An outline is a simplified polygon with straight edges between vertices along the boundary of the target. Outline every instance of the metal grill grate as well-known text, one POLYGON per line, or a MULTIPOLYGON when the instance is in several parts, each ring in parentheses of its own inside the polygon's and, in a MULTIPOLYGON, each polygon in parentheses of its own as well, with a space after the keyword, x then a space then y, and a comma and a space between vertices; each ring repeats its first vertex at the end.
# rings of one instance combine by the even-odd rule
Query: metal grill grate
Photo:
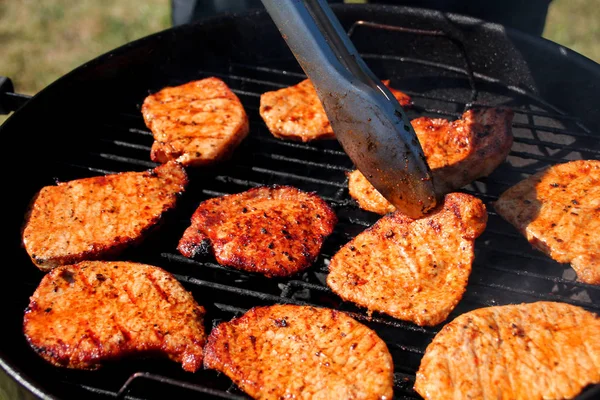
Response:
MULTIPOLYGON (((301 143, 274 139, 257 113, 261 93, 298 83, 304 76, 289 60, 280 67, 233 64, 227 74, 214 71, 198 71, 198 77, 215 76, 222 78, 241 99, 249 115, 252 131, 229 161, 213 167, 189 171, 191 184, 171 220, 166 223, 158 238, 129 254, 134 260, 162 266, 172 272, 208 310, 207 320, 217 323, 240 315, 254 306, 278 303, 308 304, 341 309, 374 329, 387 343, 395 363, 395 394, 397 398, 419 398, 412 389, 416 370, 426 347, 440 328, 425 328, 378 314, 370 316, 362 309, 341 301, 325 284, 328 263, 339 247, 377 220, 378 216, 359 209, 348 195, 346 175, 353 165, 336 141, 301 143), (198 203, 210 197, 241 192, 257 185, 286 184, 317 193, 334 207, 339 219, 335 232, 325 243, 321 255, 310 269, 289 279, 269 279, 221 266, 212 259, 190 260, 176 253, 176 245, 198 203)), ((462 66, 441 64, 422 59, 379 54, 364 54, 365 61, 379 65, 374 70, 383 78, 393 80, 391 85, 410 94, 416 104, 407 113, 412 118, 423 115, 456 119, 465 108, 503 106, 515 110, 513 148, 506 162, 489 176, 465 187, 464 191, 482 199, 488 208, 489 220, 487 229, 476 242, 476 257, 466 295, 447 321, 464 312, 486 306, 542 300, 563 301, 600 313, 600 288, 575 281, 575 275, 571 268, 557 263, 533 249, 518 232, 495 213, 492 203, 502 192, 525 177, 556 163, 576 159, 599 158, 598 136, 588 131, 577 119, 563 114, 544 101, 522 90, 473 72, 467 58, 462 66), (415 73, 415 67, 421 75, 442 73, 457 83, 454 88, 437 90, 403 86, 415 73), (402 76, 383 76, 386 64, 405 65, 402 76)), ((63 382, 99 396, 134 399, 153 398, 166 391, 187 396, 195 393, 232 399, 247 398, 225 377, 208 370, 192 376, 162 363, 137 364, 127 361, 121 373, 97 372, 98 378, 67 370, 62 374, 63 382)), ((155 167, 148 157, 153 137, 144 124, 139 112, 124 112, 107 116, 107 123, 92 128, 89 148, 68 161, 58 163, 56 177, 61 181, 95 175, 155 167)), ((351 29, 353 36, 372 28, 403 31, 399 28, 358 22, 351 29)), ((407 34, 424 34, 448 40, 445 35, 403 30, 407 34)), ((174 80, 171 85, 185 83, 174 80)))

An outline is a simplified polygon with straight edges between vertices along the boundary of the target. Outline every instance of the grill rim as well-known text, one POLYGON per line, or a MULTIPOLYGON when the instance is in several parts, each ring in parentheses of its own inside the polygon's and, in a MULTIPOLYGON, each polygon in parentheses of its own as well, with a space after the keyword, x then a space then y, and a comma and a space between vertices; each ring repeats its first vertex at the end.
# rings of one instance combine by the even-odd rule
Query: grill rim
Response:
MULTIPOLYGON (((55 87, 57 87, 63 82, 67 82, 72 76, 76 76, 87 68, 101 65, 108 59, 116 55, 126 55, 130 50, 135 48, 140 43, 148 43, 164 34, 169 33, 176 35, 176 30, 192 29, 193 27, 182 26, 182 27, 172 28, 127 44, 98 57, 67 74, 49 86, 37 95, 31 100, 32 104, 37 104, 40 98, 48 97, 52 99, 56 97, 55 87)), ((32 383, 30 379, 18 369, 6 362, 4 357, 0 357, 0 365, 12 378, 16 376, 20 379, 15 379, 33 393, 43 398, 52 399, 56 398, 44 392, 43 389, 32 383)), ((22 114, 18 111, 13 114, 0 129, 2 133, 18 122, 10 122, 14 120, 18 121, 20 117, 14 117, 22 114)), ((227 16, 219 16, 207 19, 192 25, 209 24, 218 21, 228 20, 233 17, 227 16)), ((363 8, 384 9, 390 6, 383 7, 372 5, 345 5, 344 8, 363 8)), ((510 31, 509 28, 505 28, 495 24, 485 22, 482 24, 488 28, 510 31)), ((460 16, 454 14, 449 14, 454 18, 468 22, 479 21, 473 18, 460 16)), ((392 7, 399 8, 413 12, 418 12, 422 9, 403 7, 392 7)), ((596 69, 593 71, 600 77, 600 70, 596 70, 599 67, 589 60, 596 69)), ((588 60, 584 57, 576 53, 572 52, 574 56, 583 57, 583 61, 588 60)), ((426 10, 425 14, 429 13, 440 14, 436 11, 430 11, 426 10)), ((551 42, 549 42, 550 47, 558 46, 551 42)), ((28 109, 31 107, 27 103, 23 108, 28 109)), ((531 43, 539 45, 537 39, 531 43)), ((528 36, 515 31, 517 35, 528 36)), ((261 13, 253 12, 249 16, 261 13)), ((0 348, 0 354, 4 353, 0 348)), ((340 6, 333 9, 343 8, 340 6)))

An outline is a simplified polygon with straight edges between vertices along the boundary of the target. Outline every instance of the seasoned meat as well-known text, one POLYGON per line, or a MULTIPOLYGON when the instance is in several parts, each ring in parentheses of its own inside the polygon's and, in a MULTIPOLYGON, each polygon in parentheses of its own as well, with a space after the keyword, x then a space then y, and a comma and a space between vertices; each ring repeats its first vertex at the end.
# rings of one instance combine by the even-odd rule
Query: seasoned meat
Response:
POLYGON ((80 369, 96 369, 105 361, 118 359, 126 356, 143 354, 162 355, 182 364, 186 371, 195 372, 202 364, 205 335, 203 325, 204 310, 173 276, 158 267, 130 262, 85 261, 78 264, 61 266, 48 273, 43 279, 30 300, 24 319, 24 334, 35 351, 47 361, 58 366, 80 369))
POLYGON ((373 226, 360 234, 340 249, 330 262, 327 285, 342 298, 364 307, 421 325, 435 325, 443 322, 461 299, 466 287, 474 256, 474 240, 484 231, 487 221, 487 213, 484 205, 478 198, 462 193, 451 193, 446 196, 443 203, 425 217, 415 220, 397 212, 384 216, 373 226))
POLYGON ((210 241, 217 260, 220 264, 248 271, 261 273, 269 277, 291 275, 304 269, 311 265, 318 255, 324 239, 331 234, 337 219, 335 214, 327 204, 315 194, 303 192, 293 187, 285 186, 257 187, 245 192, 207 200, 201 203, 191 218, 191 226, 184 232, 177 249, 186 257, 193 257, 203 246, 204 239, 210 241))
POLYGON ((393 363, 385 343, 371 330, 343 313, 329 309, 289 305, 276 305, 269 307, 254 308, 241 317, 219 325, 210 333, 205 353, 205 367, 218 370, 226 374, 242 389, 252 397, 258 399, 392 399, 393 363))
POLYGON ((224 82, 217 78, 211 77, 174 87, 168 87, 146 98, 142 107, 142 113, 146 124, 153 134, 155 141, 152 147, 151 156, 153 161, 164 163, 170 160, 176 160, 187 166, 206 165, 227 157, 247 135, 249 130, 248 118, 240 101, 224 82))
POLYGON ((490 399, 532 400, 553 399, 570 399, 577 395, 587 384, 600 383, 600 317, 573 305, 551 302, 536 303, 483 308, 459 316, 441 330, 427 348, 416 377, 415 390, 427 400, 490 399))
POLYGON ((581 282, 600 285, 600 160, 579 160, 553 166, 526 179, 504 192, 494 206, 497 212, 520 231, 532 245, 560 263, 570 263, 581 282))
POLYGON ((140 242, 148 231, 160 221, 163 214, 174 207, 179 194, 182 193, 187 183, 187 176, 182 166, 175 162, 170 162, 149 171, 141 172, 128 172, 76 180, 42 188, 33 201, 26 216, 22 237, 24 247, 34 263, 42 270, 49 270, 60 265, 72 264, 83 260, 104 259, 117 255, 129 245, 140 242))
MULTIPOLYGON (((498 109, 487 109, 483 110, 470 110, 464 113, 461 119, 453 121, 423 117, 412 120, 411 123, 417 135, 432 173, 436 193, 442 195, 463 187, 478 178, 487 176, 505 160, 510 150, 513 140, 511 125, 513 117, 513 111, 498 109)), ((394 206, 385 199, 368 181, 359 171, 356 170, 349 174, 349 193, 363 209, 381 214, 387 213, 395 210, 394 206)))
MULTIPOLYGON (((324 109, 315 89, 310 80, 307 79, 293 86, 262 94, 260 101, 260 114, 272 134, 276 137, 284 139, 300 140, 304 142, 319 139, 326 139, 335 137, 324 109)), ((389 87, 389 81, 382 81, 390 90, 402 106, 408 106, 412 104, 409 96, 399 91, 389 87)))
POLYGON ((393 212, 396 210, 394 205, 392 204, 374 187, 358 169, 348 173, 348 187, 350 196, 357 201, 359 207, 365 210, 377 213, 382 215, 393 212))

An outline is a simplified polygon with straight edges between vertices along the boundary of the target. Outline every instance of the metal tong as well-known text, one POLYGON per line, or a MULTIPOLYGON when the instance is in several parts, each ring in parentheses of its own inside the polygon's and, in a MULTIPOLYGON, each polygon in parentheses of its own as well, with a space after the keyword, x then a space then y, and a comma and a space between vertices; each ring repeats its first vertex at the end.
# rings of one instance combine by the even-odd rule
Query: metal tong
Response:
POLYGON ((325 0, 261 0, 299 63, 313 84, 322 103, 337 139, 356 166, 376 189, 399 210, 413 218, 419 218, 436 205, 432 177, 422 149, 410 122, 396 99, 387 88, 373 73, 362 59, 338 20, 325 0))

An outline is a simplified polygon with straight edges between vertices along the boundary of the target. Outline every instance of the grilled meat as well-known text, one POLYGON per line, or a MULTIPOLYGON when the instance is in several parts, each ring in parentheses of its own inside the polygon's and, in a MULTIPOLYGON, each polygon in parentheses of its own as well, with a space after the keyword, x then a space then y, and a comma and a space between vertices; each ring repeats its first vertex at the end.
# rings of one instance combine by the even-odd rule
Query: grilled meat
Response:
POLYGON ((359 207, 365 210, 377 213, 382 215, 393 212, 396 210, 395 206, 388 201, 366 178, 358 169, 348 173, 348 187, 350 196, 357 201, 359 207))
POLYGON ((255 188, 242 193, 210 199, 201 203, 191 218, 191 226, 184 232, 177 249, 186 257, 193 257, 203 246, 203 240, 209 240, 217 260, 220 264, 247 271, 261 273, 269 277, 291 275, 304 269, 311 265, 319 254, 323 240, 330 235, 337 220, 335 214, 327 204, 315 194, 303 192, 293 187, 285 186, 255 188))
POLYGON ((462 193, 446 194, 445 201, 426 217, 415 220, 397 212, 385 216, 370 228, 360 234, 340 249, 330 262, 327 283, 332 290, 345 300, 353 302, 368 309, 382 312, 397 318, 414 322, 419 325, 435 325, 444 321, 460 300, 465 290, 474 257, 474 241, 485 229, 487 218, 485 206, 478 198, 462 193))
MULTIPOLYGON (((463 187, 478 178, 487 176, 505 160, 510 150, 513 140, 511 127, 513 112, 509 110, 493 109, 471 110, 464 113, 461 119, 450 122, 445 119, 422 117, 411 121, 432 172, 436 194, 442 195, 463 187)), ((349 193, 363 209, 381 214, 387 213, 395 210, 394 206, 385 199, 368 181, 360 171, 356 170, 349 174, 349 193)))
MULTIPOLYGON (((334 138, 335 136, 322 104, 311 81, 307 79, 293 86, 262 94, 260 101, 260 114, 272 134, 277 138, 297 140, 307 142, 312 140, 334 138)), ((402 106, 409 106, 411 102, 410 96, 389 87, 389 81, 383 81, 402 106)))
POLYGON ((459 316, 441 330, 427 348, 417 374, 415 390, 427 400, 444 399, 510 399, 515 400, 570 399, 576 396, 587 384, 600 383, 600 317, 573 305, 550 302, 536 303, 483 308, 459 316))
POLYGON ((49 270, 60 265, 73 264, 83 260, 104 259, 117 255, 129 245, 140 242, 148 231, 159 222, 163 214, 174 207, 179 194, 183 191, 187 183, 187 176, 182 166, 175 162, 170 162, 149 171, 141 172, 128 172, 76 180, 42 188, 33 201, 27 213, 22 234, 23 244, 33 263, 43 270, 49 270))
POLYGON ((217 78, 211 77, 174 87, 168 87, 146 98, 142 107, 142 113, 146 124, 153 134, 155 141, 152 147, 151 156, 153 161, 164 163, 170 160, 176 160, 187 166, 206 165, 227 157, 248 134, 249 126, 248 118, 240 101, 224 82, 217 78))
POLYGON ((269 307, 254 308, 241 317, 217 326, 210 334, 205 352, 205 367, 222 371, 250 396, 257 399, 290 399, 294 398, 311 399, 392 399, 393 363, 386 345, 373 331, 343 313, 329 309, 289 305, 276 305, 269 307))
POLYGON ((137 354, 160 354, 182 364, 186 371, 195 372, 202 364, 205 335, 203 325, 204 310, 173 276, 158 267, 128 262, 85 261, 75 265, 60 266, 45 276, 31 298, 24 319, 24 332, 29 343, 39 355, 54 365, 78 369, 97 369, 103 362, 137 354))
POLYGON ((579 160, 556 165, 532 176, 512 187, 502 194, 494 206, 497 212, 520 231, 532 245, 560 263, 570 263, 575 271, 580 281, 592 284, 600 284, 600 223, 600 160, 579 160))

